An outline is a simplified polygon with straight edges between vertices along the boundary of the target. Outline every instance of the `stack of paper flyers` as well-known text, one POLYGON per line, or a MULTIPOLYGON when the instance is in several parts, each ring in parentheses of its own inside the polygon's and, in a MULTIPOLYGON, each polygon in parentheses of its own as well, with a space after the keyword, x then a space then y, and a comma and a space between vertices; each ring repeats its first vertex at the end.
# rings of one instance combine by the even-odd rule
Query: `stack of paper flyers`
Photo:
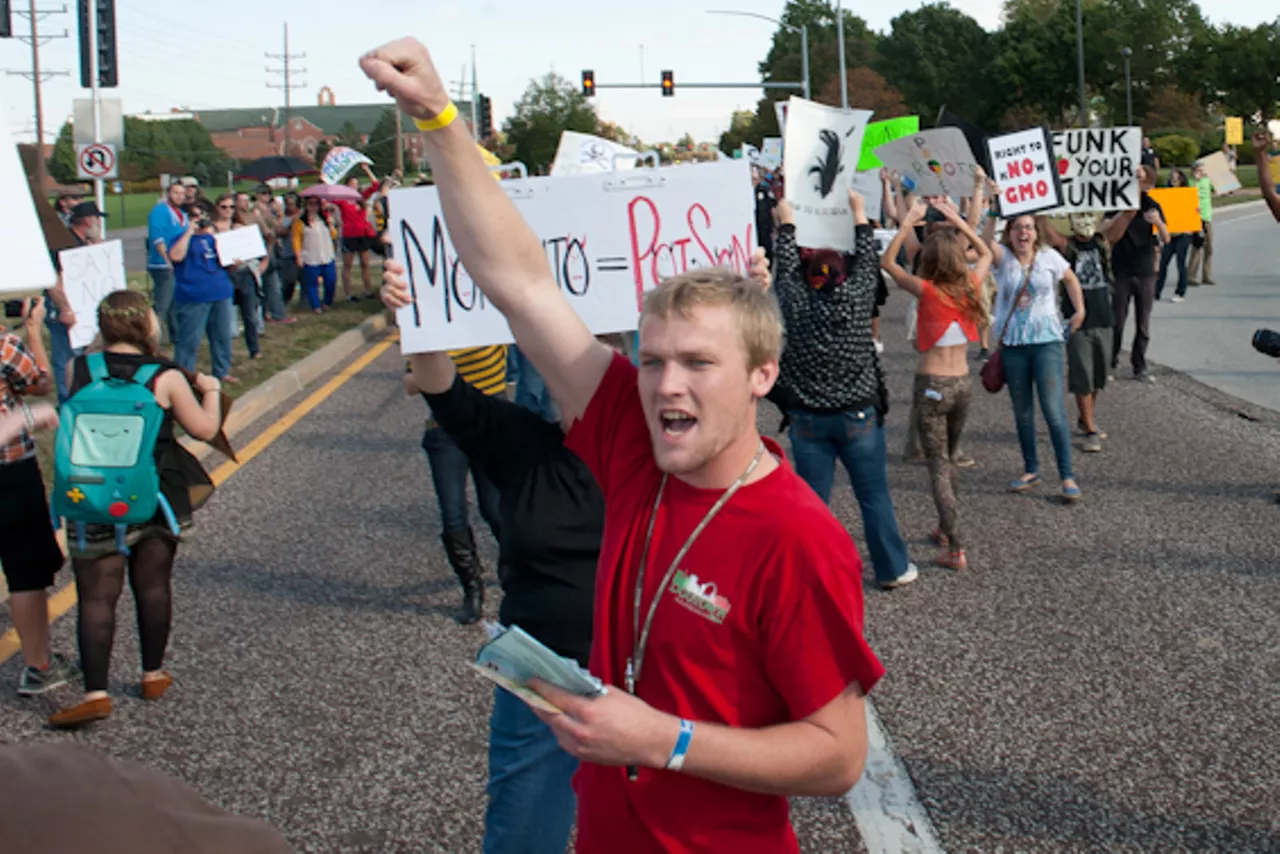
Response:
POLYGON ((597 697, 605 692, 604 684, 573 660, 558 655, 517 626, 507 628, 490 626, 491 641, 482 647, 473 666, 481 675, 519 697, 532 707, 553 713, 562 711, 527 687, 529 680, 536 678, 570 693, 585 697, 597 697))

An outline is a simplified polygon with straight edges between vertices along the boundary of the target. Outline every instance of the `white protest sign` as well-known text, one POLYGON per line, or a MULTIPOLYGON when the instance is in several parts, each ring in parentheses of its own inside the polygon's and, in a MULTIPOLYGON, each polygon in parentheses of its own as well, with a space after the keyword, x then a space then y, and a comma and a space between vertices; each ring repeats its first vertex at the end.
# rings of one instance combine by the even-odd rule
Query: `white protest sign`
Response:
POLYGON ((1062 200, 1062 192, 1048 128, 1037 127, 987 139, 993 173, 992 177, 1000 188, 999 200, 1002 217, 1009 218, 1058 207, 1062 200))
POLYGON ((878 169, 854 173, 850 186, 853 190, 863 197, 868 218, 883 222, 883 186, 878 169))
POLYGON ((341 181, 351 169, 358 165, 365 164, 372 164, 373 160, 349 147, 340 146, 333 149, 328 153, 321 167, 321 179, 324 184, 335 184, 341 181))
MULTIPOLYGON (((728 160, 673 169, 635 171, 622 175, 590 175, 509 180, 501 184, 543 245, 550 272, 564 295, 593 332, 599 334, 637 329, 641 295, 665 278, 697 268, 725 266, 746 276, 757 241, 750 167, 745 160, 728 160)), ((397 314, 403 353, 411 353, 510 343, 513 339, 505 319, 475 286, 452 245, 435 186, 397 189, 389 193, 389 228, 396 258, 404 264, 413 302, 397 314)))
POLYGON ((1223 194, 1232 192, 1241 188, 1241 184, 1236 175, 1231 169, 1229 162, 1223 152, 1218 151, 1196 161, 1205 168, 1206 177, 1211 181, 1215 194, 1223 194))
POLYGON ((954 198, 964 198, 973 195, 974 175, 978 163, 962 131, 954 127, 940 127, 899 138, 876 148, 874 153, 888 169, 899 171, 912 185, 913 191, 922 196, 944 195, 954 198))
POLYGON ((60 251, 59 256, 65 293, 77 321, 70 331, 70 344, 76 349, 88 346, 98 334, 97 311, 101 300, 110 293, 126 288, 122 240, 111 241, 60 251))
POLYGON ((0 101, 0 197, 6 200, 6 215, 4 227, 0 229, 0 255, 4 260, 5 268, 4 275, 0 277, 0 292, 21 292, 49 288, 56 284, 57 276, 48 253, 48 249, 21 161, 5 120, 4 104, 0 101))
POLYGON ((615 171, 615 157, 618 171, 635 169, 634 157, 639 153, 632 149, 601 137, 572 131, 564 131, 561 135, 555 159, 548 174, 555 177, 615 171))
POLYGON ((784 149, 785 195, 794 212, 798 246, 809 248, 829 248, 851 252, 855 247, 855 238, 847 192, 854 178, 861 153, 862 137, 873 112, 866 110, 843 110, 792 97, 789 102, 784 149))
POLYGON ((760 165, 761 151, 756 147, 748 143, 744 143, 741 148, 742 159, 745 159, 754 166, 760 165))
POLYGON ((1137 175, 1141 152, 1142 132, 1140 127, 1096 128, 1052 132, 1052 142, 1062 187, 1063 203, 1056 212, 1135 210, 1139 207, 1140 194, 1137 175))
POLYGON ((254 225, 234 228, 229 231, 215 234, 215 242, 219 260, 224 267, 232 265, 235 261, 246 261, 261 258, 268 254, 260 228, 254 225))
POLYGON ((763 138, 760 152, 759 165, 768 170, 774 171, 782 166, 783 156, 783 139, 778 137, 763 138))

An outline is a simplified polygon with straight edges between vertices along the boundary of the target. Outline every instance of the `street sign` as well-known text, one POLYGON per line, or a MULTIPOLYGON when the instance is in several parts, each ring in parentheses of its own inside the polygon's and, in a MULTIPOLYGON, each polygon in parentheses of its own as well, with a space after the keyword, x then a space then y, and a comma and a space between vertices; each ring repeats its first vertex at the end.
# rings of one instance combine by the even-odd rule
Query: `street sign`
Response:
POLYGON ((80 179, 113 179, 118 177, 116 150, 114 145, 102 143, 77 146, 77 174, 80 179))
POLYGON ((118 98, 101 98, 100 140, 95 140, 93 132, 93 99, 73 99, 73 140, 76 145, 87 145, 98 141, 114 145, 118 152, 124 148, 124 126, 122 100, 118 98))

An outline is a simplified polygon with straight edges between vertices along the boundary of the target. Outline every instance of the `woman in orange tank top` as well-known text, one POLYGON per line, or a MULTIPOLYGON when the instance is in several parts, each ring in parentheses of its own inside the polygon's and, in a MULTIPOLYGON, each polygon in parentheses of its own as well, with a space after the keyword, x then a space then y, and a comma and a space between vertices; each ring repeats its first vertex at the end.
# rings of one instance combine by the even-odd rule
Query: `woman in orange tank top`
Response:
POLYGON ((952 459, 965 423, 971 395, 967 354, 968 344, 979 339, 978 327, 984 316, 980 288, 991 264, 992 252, 960 214, 950 198, 940 197, 915 201, 881 260, 881 266, 899 286, 919 300, 916 345, 921 354, 915 378, 913 408, 917 415, 917 427, 930 472, 932 490, 939 517, 939 526, 933 535, 934 541, 947 549, 935 560, 938 565, 958 570, 968 568, 958 524, 956 489, 958 474, 952 459), (937 231, 927 238, 921 251, 920 276, 913 275, 896 263, 899 250, 908 233, 924 218, 930 206, 939 211, 956 230, 937 231), (965 251, 971 246, 978 256, 971 270, 965 251))

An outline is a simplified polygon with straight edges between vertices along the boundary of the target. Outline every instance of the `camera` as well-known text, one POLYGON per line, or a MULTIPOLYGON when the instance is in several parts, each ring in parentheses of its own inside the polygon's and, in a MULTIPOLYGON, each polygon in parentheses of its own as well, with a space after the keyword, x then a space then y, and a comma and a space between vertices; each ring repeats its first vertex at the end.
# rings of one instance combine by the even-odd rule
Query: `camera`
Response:
POLYGON ((24 318, 27 312, 27 305, 28 301, 25 299, 14 299, 4 301, 4 314, 5 318, 24 318))
POLYGON ((1252 339, 1252 345, 1254 349, 1263 354, 1275 358, 1280 358, 1280 332, 1267 329, 1258 329, 1252 339))

